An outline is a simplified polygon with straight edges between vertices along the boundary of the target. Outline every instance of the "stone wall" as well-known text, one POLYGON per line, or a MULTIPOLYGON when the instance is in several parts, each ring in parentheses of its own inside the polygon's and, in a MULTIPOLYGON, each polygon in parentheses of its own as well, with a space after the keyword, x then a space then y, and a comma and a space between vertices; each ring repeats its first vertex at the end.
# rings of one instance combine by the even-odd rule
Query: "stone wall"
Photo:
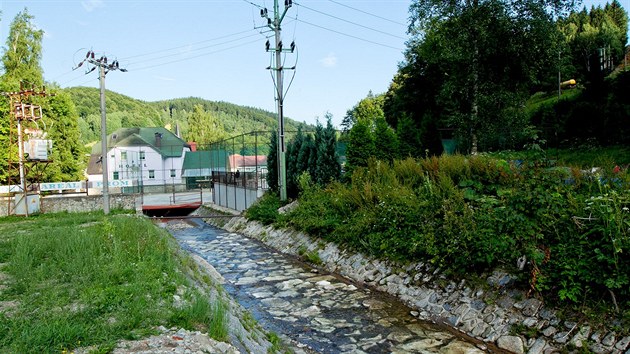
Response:
POLYGON ((515 278, 507 273, 496 271, 479 284, 470 284, 463 280, 457 284, 445 277, 439 270, 421 262, 400 267, 393 264, 341 249, 334 244, 311 238, 303 233, 287 230, 278 230, 238 217, 221 226, 228 231, 241 233, 249 237, 255 238, 282 252, 298 256, 315 252, 319 255, 323 268, 395 296, 414 309, 413 314, 423 319, 445 324, 482 341, 494 343, 501 348, 516 353, 550 353, 570 348, 588 347, 593 353, 611 353, 630 354, 630 336, 621 337, 611 330, 594 330, 587 324, 561 320, 553 309, 547 308, 541 300, 527 297, 523 291, 512 288, 515 278))
POLYGON ((3 217, 8 215, 9 199, 7 198, 2 197, 1 199, 0 197, 0 217, 3 217))
MULTIPOLYGON (((87 212, 103 210, 103 200, 101 195, 97 195, 95 196, 83 196, 45 197, 41 199, 40 209, 41 213, 73 212, 87 212)), ((110 209, 136 210, 136 195, 110 195, 110 209)))
MULTIPOLYGON (((87 212, 103 210, 103 201, 101 195, 93 195, 91 196, 80 195, 76 196, 49 196, 40 198, 40 213, 75 212, 87 212)), ((136 210, 136 195, 120 195, 110 195, 110 209, 136 210)), ((0 218, 8 215, 9 199, 0 199, 0 218)))

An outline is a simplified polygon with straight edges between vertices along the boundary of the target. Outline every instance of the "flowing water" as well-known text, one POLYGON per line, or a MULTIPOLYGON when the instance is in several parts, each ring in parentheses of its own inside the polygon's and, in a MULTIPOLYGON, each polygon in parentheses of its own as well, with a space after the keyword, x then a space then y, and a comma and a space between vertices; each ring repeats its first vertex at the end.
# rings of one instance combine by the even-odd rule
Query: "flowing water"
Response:
POLYGON ((301 346, 320 353, 483 353, 480 348, 439 327, 421 321, 410 315, 410 309, 394 298, 361 286, 355 285, 344 279, 318 270, 289 256, 276 252, 257 241, 235 233, 230 233, 199 221, 180 221, 168 221, 167 228, 184 248, 199 255, 210 263, 225 279, 224 289, 253 315, 267 330, 286 336, 301 346))

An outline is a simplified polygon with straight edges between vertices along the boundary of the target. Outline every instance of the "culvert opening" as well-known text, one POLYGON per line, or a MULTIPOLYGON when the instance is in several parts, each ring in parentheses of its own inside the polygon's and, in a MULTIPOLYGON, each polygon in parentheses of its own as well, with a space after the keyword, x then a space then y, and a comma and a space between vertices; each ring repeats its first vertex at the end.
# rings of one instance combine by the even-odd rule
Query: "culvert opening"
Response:
POLYGON ((187 216, 200 207, 200 203, 195 203, 193 204, 184 205, 154 206, 143 206, 142 210, 144 215, 151 217, 170 217, 187 216))

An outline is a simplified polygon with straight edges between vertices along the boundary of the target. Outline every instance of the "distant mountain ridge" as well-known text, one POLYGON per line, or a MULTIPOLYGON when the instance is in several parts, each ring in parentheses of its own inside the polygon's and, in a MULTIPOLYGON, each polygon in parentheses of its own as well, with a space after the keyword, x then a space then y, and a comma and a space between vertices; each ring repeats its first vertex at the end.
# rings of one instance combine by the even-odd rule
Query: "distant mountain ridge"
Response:
MULTIPOLYGON (((173 131, 179 125, 184 139, 188 133, 189 119, 196 106, 201 106, 204 112, 217 121, 226 136, 233 136, 255 131, 269 131, 277 129, 277 114, 257 108, 243 106, 221 101, 213 101, 195 97, 181 98, 148 102, 137 99, 111 91, 106 91, 106 101, 108 134, 119 128, 140 127, 166 127, 173 131)), ((74 87, 63 90, 68 92, 77 109, 81 134, 81 141, 83 145, 100 140, 100 92, 98 88, 82 87, 74 87)), ((304 123, 299 123, 289 118, 285 118, 285 130, 297 130, 298 126, 310 127, 304 123)))

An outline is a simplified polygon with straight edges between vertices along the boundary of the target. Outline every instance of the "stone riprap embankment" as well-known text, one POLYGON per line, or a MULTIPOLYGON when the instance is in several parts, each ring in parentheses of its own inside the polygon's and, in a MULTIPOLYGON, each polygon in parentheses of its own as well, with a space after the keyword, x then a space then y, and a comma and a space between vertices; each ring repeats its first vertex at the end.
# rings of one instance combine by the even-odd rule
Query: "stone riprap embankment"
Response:
POLYGON ((535 298, 527 298, 525 292, 511 288, 516 278, 506 273, 497 270, 486 279, 486 284, 472 285, 463 280, 457 283, 446 278, 439 270, 427 264, 420 262, 399 267, 389 262, 340 249, 337 245, 312 238, 303 233, 290 230, 279 230, 236 216, 220 227, 232 232, 237 232, 259 240, 281 252, 298 256, 315 253, 325 269, 395 296, 415 310, 412 314, 424 319, 446 324, 473 337, 512 352, 537 354, 561 351, 567 348, 586 348, 595 353, 630 354, 630 336, 622 336, 611 330, 594 330, 587 324, 561 320, 553 310, 545 307, 542 301, 535 298))

